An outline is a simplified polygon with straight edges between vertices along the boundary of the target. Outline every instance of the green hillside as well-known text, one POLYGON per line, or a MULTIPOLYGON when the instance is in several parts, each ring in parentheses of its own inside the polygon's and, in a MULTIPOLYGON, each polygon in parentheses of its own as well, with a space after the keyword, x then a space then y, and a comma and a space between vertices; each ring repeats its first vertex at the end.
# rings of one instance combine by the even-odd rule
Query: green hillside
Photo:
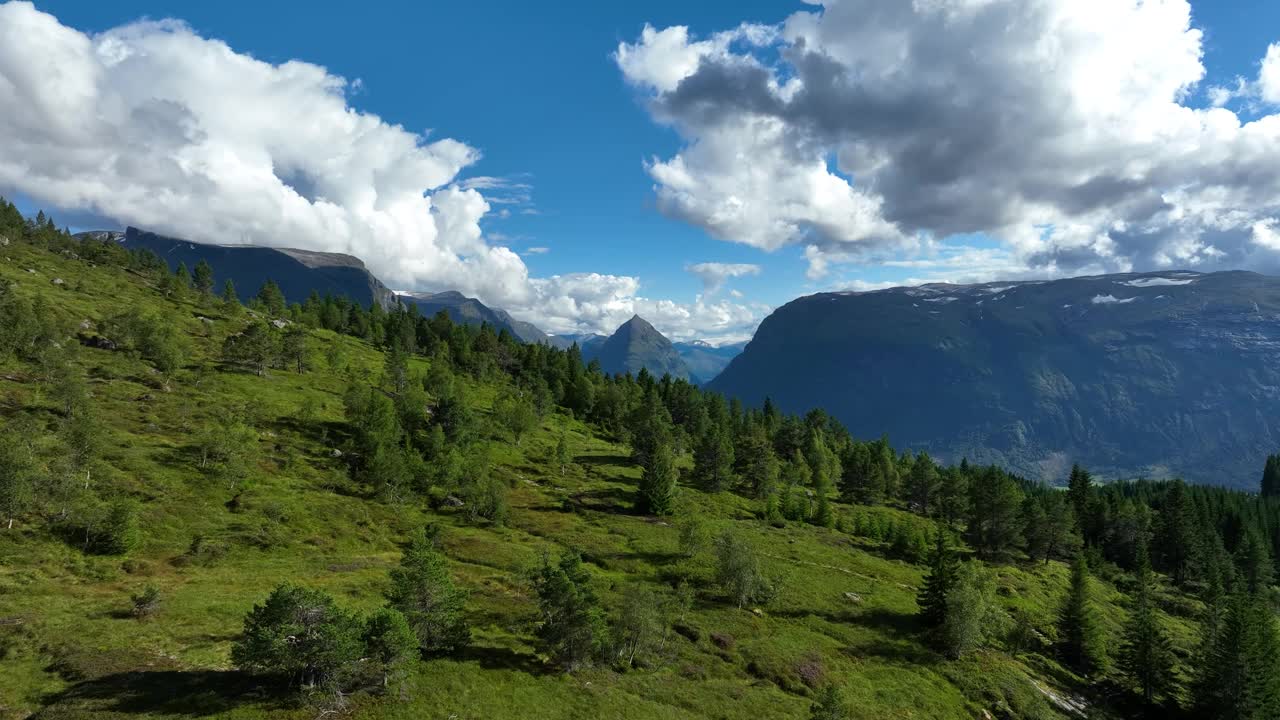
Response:
MULTIPOLYGON (((43 222, 22 224, 0 207, 0 480, 0 717, 713 718, 848 718, 1129 717, 1142 701, 1119 648, 1134 611, 1147 536, 1169 537, 1167 485, 1076 489, 1102 519, 1098 528, 1059 513, 1060 535, 1046 535, 1065 496, 989 469, 947 468, 851 438, 819 412, 802 419, 739 407, 670 379, 604 377, 570 353, 407 312, 367 311, 328 297, 286 310, 269 291, 249 309, 217 299, 217 271, 174 276, 153 258, 91 241, 79 246, 43 222), (309 688, 284 674, 239 669, 231 656, 249 612, 283 582, 324 591, 345 611, 365 616, 386 605, 392 574, 414 536, 446 557, 448 573, 464 591, 469 642, 386 666, 386 684, 359 680, 373 664, 368 651, 309 688), (993 608, 988 619, 949 618, 978 634, 956 640, 928 626, 917 605, 938 527, 955 531, 963 566, 989 568, 970 589, 993 608), (1066 598, 1077 527, 1090 549, 1092 617, 1112 648, 1103 669, 1066 666, 1059 612, 1066 598), (571 553, 580 553, 587 580, 566 590, 595 630, 581 653, 556 653, 537 589, 575 576, 555 569, 571 553), (665 457, 674 461, 681 480, 673 495, 663 488, 665 457)), ((1213 536, 1175 566, 1157 549, 1156 624, 1169 645, 1176 688, 1151 698, 1168 713, 1191 712, 1205 597, 1235 590, 1238 604, 1267 590, 1275 506, 1244 495, 1196 489, 1195 507, 1237 512, 1238 532, 1213 536)))

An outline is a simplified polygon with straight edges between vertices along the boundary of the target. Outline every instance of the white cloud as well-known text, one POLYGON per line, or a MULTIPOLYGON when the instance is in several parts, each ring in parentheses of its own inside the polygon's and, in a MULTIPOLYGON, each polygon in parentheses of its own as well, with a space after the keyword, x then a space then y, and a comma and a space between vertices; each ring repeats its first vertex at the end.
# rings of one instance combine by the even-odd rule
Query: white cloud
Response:
POLYGON ((524 254, 527 255, 542 255, 550 252, 550 248, 543 246, 533 246, 525 249, 524 254))
MULTIPOLYGON (((615 58, 625 77, 645 92, 654 120, 672 126, 685 141, 676 155, 648 162, 660 210, 724 239, 766 249, 802 245, 814 279, 846 266, 897 258, 930 259, 936 239, 980 233, 1001 241, 1009 271, 1023 276, 1195 266, 1280 268, 1280 254, 1254 240, 1254 223, 1280 213, 1280 113, 1246 122, 1226 107, 1193 108, 1186 102, 1204 78, 1202 32, 1193 26, 1187 0, 939 0, 887 3, 876 0, 843 0, 792 15, 763 46, 690 37, 686 29, 647 30, 633 43, 621 43, 615 58)), ((1280 103, 1280 49, 1272 45, 1256 80, 1205 91, 1221 107, 1242 93, 1280 103)))
POLYGON ((637 278, 588 274, 534 279, 517 253, 486 238, 479 223, 498 205, 497 215, 537 213, 530 205, 531 187, 523 178, 459 177, 481 154, 460 140, 430 138, 350 106, 349 96, 356 86, 316 65, 299 61, 270 64, 245 55, 176 21, 138 22, 88 36, 25 2, 0 3, 0 192, 19 191, 46 206, 199 241, 298 247, 357 255, 390 286, 426 290, 455 289, 554 330, 611 330, 636 311, 651 311, 656 326, 677 333, 717 333, 754 326, 760 313, 743 305, 665 303, 640 297, 637 278))
POLYGON ((687 265, 685 269, 702 280, 705 292, 709 295, 717 293, 729 279, 751 275, 759 275, 761 271, 761 266, 753 264, 736 264, 712 262, 704 262, 695 264, 687 265))
POLYGON ((1274 43, 1269 46, 1266 54, 1261 64, 1258 83, 1260 96, 1266 102, 1273 104, 1280 104, 1280 43, 1274 43))

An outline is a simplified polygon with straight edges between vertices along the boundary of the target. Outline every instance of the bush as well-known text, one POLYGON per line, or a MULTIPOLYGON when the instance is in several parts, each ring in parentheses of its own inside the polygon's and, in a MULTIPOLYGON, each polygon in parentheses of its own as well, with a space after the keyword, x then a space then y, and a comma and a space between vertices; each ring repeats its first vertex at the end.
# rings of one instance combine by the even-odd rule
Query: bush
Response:
POLYGON ((135 617, 140 619, 150 617, 159 609, 161 595, 159 589, 153 585, 147 585, 144 590, 131 596, 132 605, 131 614, 135 617))

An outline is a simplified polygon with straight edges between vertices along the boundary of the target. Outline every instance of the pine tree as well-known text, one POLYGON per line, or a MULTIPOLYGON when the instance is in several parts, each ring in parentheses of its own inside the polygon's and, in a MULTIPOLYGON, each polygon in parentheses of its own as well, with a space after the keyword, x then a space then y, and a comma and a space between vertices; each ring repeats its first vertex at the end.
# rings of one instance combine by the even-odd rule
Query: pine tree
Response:
POLYGON ((599 601, 591 585, 590 577, 577 553, 567 552, 556 565, 545 555, 542 564, 532 577, 532 584, 538 599, 540 621, 536 631, 542 650, 555 662, 570 671, 591 665, 601 656, 607 638, 604 614, 599 601))
POLYGON ((923 515, 928 516, 935 511, 934 504, 935 497, 938 491, 940 478, 936 465, 927 452, 923 452, 915 459, 908 477, 908 484, 910 500, 915 506, 916 511, 923 515))
MULTIPOLYGON (((286 308, 286 300, 281 290, 274 280, 268 279, 260 289, 257 295, 257 299, 261 302, 267 312, 275 317, 283 314, 286 308)), ((374 307, 380 307, 375 302, 374 307)))
POLYGON ((989 467, 976 474, 970 484, 970 507, 969 532, 972 544, 979 553, 988 557, 1007 552, 1014 548, 1022 539, 1022 522, 1021 508, 1023 496, 1016 482, 1007 474, 995 467, 989 467))
POLYGON ((1086 525, 1090 512, 1090 506, 1093 492, 1091 475, 1077 464, 1072 467, 1069 479, 1067 493, 1081 534, 1089 542, 1086 525))
POLYGON ((1280 454, 1272 454, 1266 458, 1264 470, 1261 481, 1260 492, 1263 497, 1272 497, 1280 494, 1280 454))
POLYGON ((1118 658, 1118 666, 1121 672, 1138 690, 1146 706, 1151 707, 1158 698, 1172 694, 1175 686, 1173 653, 1169 639, 1160 625, 1153 595, 1155 579, 1150 566, 1146 542, 1140 542, 1138 551, 1135 588, 1131 594, 1133 601, 1129 619, 1126 625, 1118 658))
POLYGON ((560 474, 564 476, 567 466, 572 462, 573 456, 568 443, 567 432, 562 431, 557 442, 554 459, 559 468, 560 474))
POLYGON ((1258 595, 1241 592, 1231 598, 1213 646, 1204 653, 1205 662, 1201 665, 1202 673, 1196 689, 1194 700, 1197 716, 1217 720, 1269 720, 1280 716, 1280 638, 1277 634, 1276 618, 1264 599, 1258 595))
POLYGON ((206 296, 210 294, 214 286, 214 277, 212 268, 207 261, 201 259, 194 268, 193 281, 196 288, 202 295, 206 296))
POLYGON ((954 584, 958 567, 958 561, 945 530, 939 525, 936 534, 935 542, 928 559, 929 572, 921 589, 917 601, 920 608, 919 615, 923 624, 930 628, 938 628, 944 623, 947 615, 947 598, 954 584))
POLYGON ((1185 483, 1177 479, 1171 484, 1161 507, 1157 531, 1158 560, 1161 568, 1170 574, 1176 585, 1183 586, 1188 580, 1196 551, 1195 522, 1190 499, 1185 483))
POLYGON ((656 447, 649 456, 648 463, 644 468, 639 487, 639 499, 637 505, 641 512, 652 515, 669 515, 673 510, 679 474, 674 455, 669 445, 663 444, 656 447))
POLYGON ((1104 669, 1106 659, 1102 633, 1097 620, 1090 584, 1090 574, 1082 552, 1073 564, 1070 587, 1058 620, 1059 649, 1064 662, 1082 674, 1089 675, 1104 669))
POLYGON ((399 566, 390 572, 391 587, 387 594, 388 604, 403 614, 416 637, 418 646, 425 654, 451 651, 464 646, 470 641, 470 630, 465 617, 466 592, 456 587, 448 571, 447 559, 436 549, 433 535, 425 530, 416 533, 403 553, 399 566))
POLYGON ((234 282, 229 278, 224 281, 221 297, 222 301, 229 306, 239 306, 240 303, 234 282))
POLYGON ((34 505, 35 494, 36 466, 28 443, 30 435, 19 430, 13 422, 0 428, 0 521, 6 522, 6 527, 12 529, 16 517, 25 513, 34 505))
POLYGON ((709 492, 718 492, 729 488, 733 480, 734 450, 731 438, 719 424, 712 423, 699 442, 694 454, 694 476, 700 487, 709 492))
POLYGON ((174 275, 179 291, 185 291, 191 288, 192 282, 191 276, 185 262, 180 262, 174 275))

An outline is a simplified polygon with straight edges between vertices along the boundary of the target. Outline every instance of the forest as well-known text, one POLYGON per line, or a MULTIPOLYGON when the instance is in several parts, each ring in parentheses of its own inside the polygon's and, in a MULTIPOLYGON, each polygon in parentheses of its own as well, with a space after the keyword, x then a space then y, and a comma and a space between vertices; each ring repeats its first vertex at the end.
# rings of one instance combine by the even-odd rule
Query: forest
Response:
POLYGON ((112 241, 74 238, 42 213, 30 219, 0 200, 0 664, 0 716, 453 717, 813 717, 1123 717, 1272 718, 1280 716, 1280 649, 1274 580, 1280 555, 1280 454, 1267 460, 1257 494, 1154 478, 1099 483, 1077 465, 1057 488, 962 460, 949 465, 881 438, 856 438, 818 407, 800 417, 741 403, 668 376, 604 374, 580 354, 414 311, 315 294, 292 304, 269 282, 246 303, 214 266, 170 267, 152 252, 128 252, 112 241))

